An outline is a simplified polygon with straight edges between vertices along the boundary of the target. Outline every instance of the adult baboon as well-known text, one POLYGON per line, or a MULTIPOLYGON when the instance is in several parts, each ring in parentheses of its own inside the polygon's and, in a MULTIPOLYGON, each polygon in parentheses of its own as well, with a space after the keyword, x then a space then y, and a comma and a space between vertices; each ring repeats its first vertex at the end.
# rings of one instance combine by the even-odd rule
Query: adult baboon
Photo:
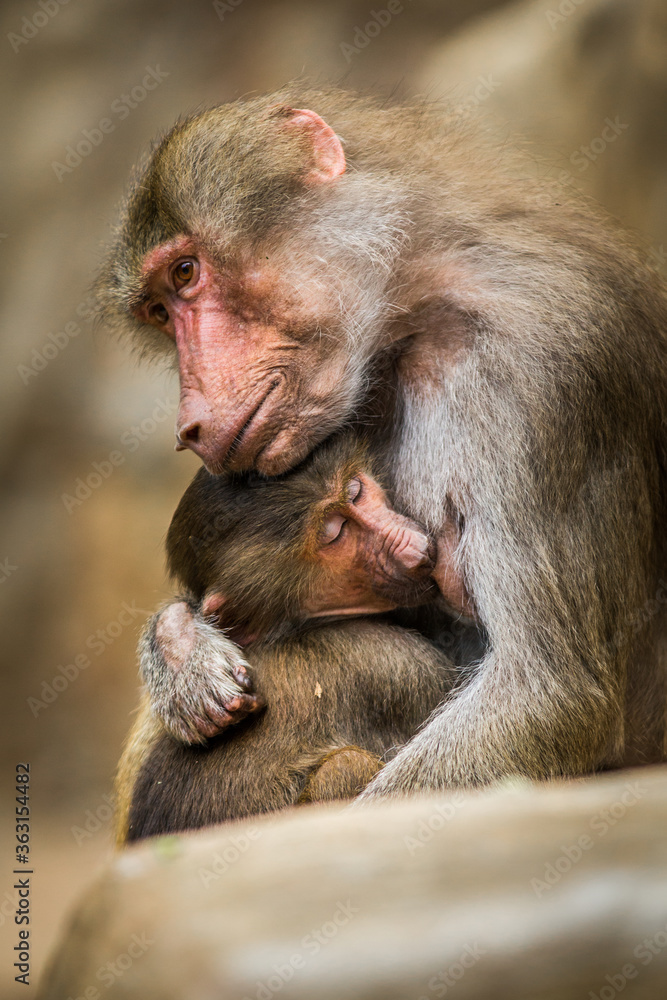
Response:
POLYGON ((665 293, 631 240, 587 205, 546 201, 518 160, 480 135, 475 124, 436 105, 391 106, 332 90, 316 92, 296 88, 211 109, 180 121, 157 146, 131 192, 117 239, 98 283, 103 315, 143 335, 153 327, 177 351, 181 385, 176 447, 193 449, 212 472, 249 470, 273 476, 293 467, 332 431, 356 421, 367 424, 375 449, 386 457, 397 507, 439 536, 445 523, 456 528, 453 569, 466 583, 490 643, 474 678, 372 782, 366 796, 419 788, 482 784, 512 772, 543 778, 663 757, 665 737, 665 604, 656 599, 665 562, 665 506, 667 379, 665 293))

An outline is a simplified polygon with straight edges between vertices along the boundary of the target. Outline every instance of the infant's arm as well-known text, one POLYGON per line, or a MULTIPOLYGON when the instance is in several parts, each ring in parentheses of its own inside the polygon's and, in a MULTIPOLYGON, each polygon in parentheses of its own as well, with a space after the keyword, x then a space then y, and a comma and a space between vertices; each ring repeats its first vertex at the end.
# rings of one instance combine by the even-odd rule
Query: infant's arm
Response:
POLYGON ((178 600, 167 605, 150 618, 141 637, 139 647, 141 674, 147 687, 152 709, 172 736, 185 743, 200 743, 262 708, 264 703, 260 696, 253 693, 253 684, 241 649, 186 600, 178 600))

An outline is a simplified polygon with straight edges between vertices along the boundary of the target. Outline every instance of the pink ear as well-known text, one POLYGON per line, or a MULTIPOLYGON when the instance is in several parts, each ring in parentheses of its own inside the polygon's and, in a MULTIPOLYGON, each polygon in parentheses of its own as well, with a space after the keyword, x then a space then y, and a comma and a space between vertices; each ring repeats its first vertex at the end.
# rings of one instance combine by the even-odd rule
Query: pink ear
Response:
POLYGON ((313 153, 313 164, 304 179, 306 183, 314 184, 330 182, 345 171, 346 161, 340 140, 328 124, 316 113, 307 109, 294 109, 285 107, 282 112, 288 117, 286 127, 297 130, 310 141, 313 153))
POLYGON ((204 617, 212 617, 217 615, 224 604, 226 600, 225 596, 218 592, 210 592, 205 597, 201 606, 201 612, 204 617))

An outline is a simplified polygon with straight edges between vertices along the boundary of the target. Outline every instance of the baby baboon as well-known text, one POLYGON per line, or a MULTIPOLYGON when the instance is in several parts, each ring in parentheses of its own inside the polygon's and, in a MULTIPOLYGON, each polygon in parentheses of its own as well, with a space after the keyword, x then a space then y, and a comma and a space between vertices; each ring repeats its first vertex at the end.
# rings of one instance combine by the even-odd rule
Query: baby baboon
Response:
POLYGON ((141 644, 142 669, 154 707, 146 700, 121 761, 118 784, 119 842, 277 809, 299 802, 351 797, 364 787, 394 750, 410 738, 451 689, 455 675, 450 660, 422 636, 388 622, 359 616, 440 600, 434 580, 444 576, 442 553, 417 525, 393 511, 372 472, 365 448, 349 435, 322 446, 296 471, 271 481, 253 475, 224 479, 199 470, 174 515, 167 541, 170 571, 187 590, 187 599, 173 603, 151 619, 141 644), (220 681, 230 670, 247 691, 237 704, 219 701, 220 681), (238 643, 250 661, 257 693, 248 691, 250 684, 238 643), (178 741, 201 742, 211 736, 205 746, 185 746, 178 741))

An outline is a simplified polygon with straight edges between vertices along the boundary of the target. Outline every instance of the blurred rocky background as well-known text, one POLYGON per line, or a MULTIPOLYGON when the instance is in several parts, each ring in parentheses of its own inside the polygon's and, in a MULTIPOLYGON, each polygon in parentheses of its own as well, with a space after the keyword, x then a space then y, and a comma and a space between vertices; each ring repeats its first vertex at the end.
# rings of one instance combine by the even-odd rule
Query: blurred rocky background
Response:
POLYGON ((541 0, 509 5, 498 0, 331 0, 325 3, 261 0, 128 2, 105 0, 5 0, 1 9, 2 171, 0 226, 2 317, 0 612, 4 655, 1 745, 0 997, 23 995, 13 982, 14 775, 17 762, 30 762, 33 976, 35 980, 69 905, 110 853, 110 796, 112 775, 137 697, 136 639, 145 616, 168 594, 161 547, 172 510, 198 464, 193 455, 172 453, 177 384, 171 373, 138 366, 128 345, 113 342, 88 322, 88 290, 132 166, 147 149, 149 140, 184 112, 282 85, 295 75, 393 95, 449 96, 472 114, 492 117, 508 141, 525 134, 538 171, 566 197, 571 186, 583 189, 644 235, 655 265, 667 270, 667 0, 541 0))

